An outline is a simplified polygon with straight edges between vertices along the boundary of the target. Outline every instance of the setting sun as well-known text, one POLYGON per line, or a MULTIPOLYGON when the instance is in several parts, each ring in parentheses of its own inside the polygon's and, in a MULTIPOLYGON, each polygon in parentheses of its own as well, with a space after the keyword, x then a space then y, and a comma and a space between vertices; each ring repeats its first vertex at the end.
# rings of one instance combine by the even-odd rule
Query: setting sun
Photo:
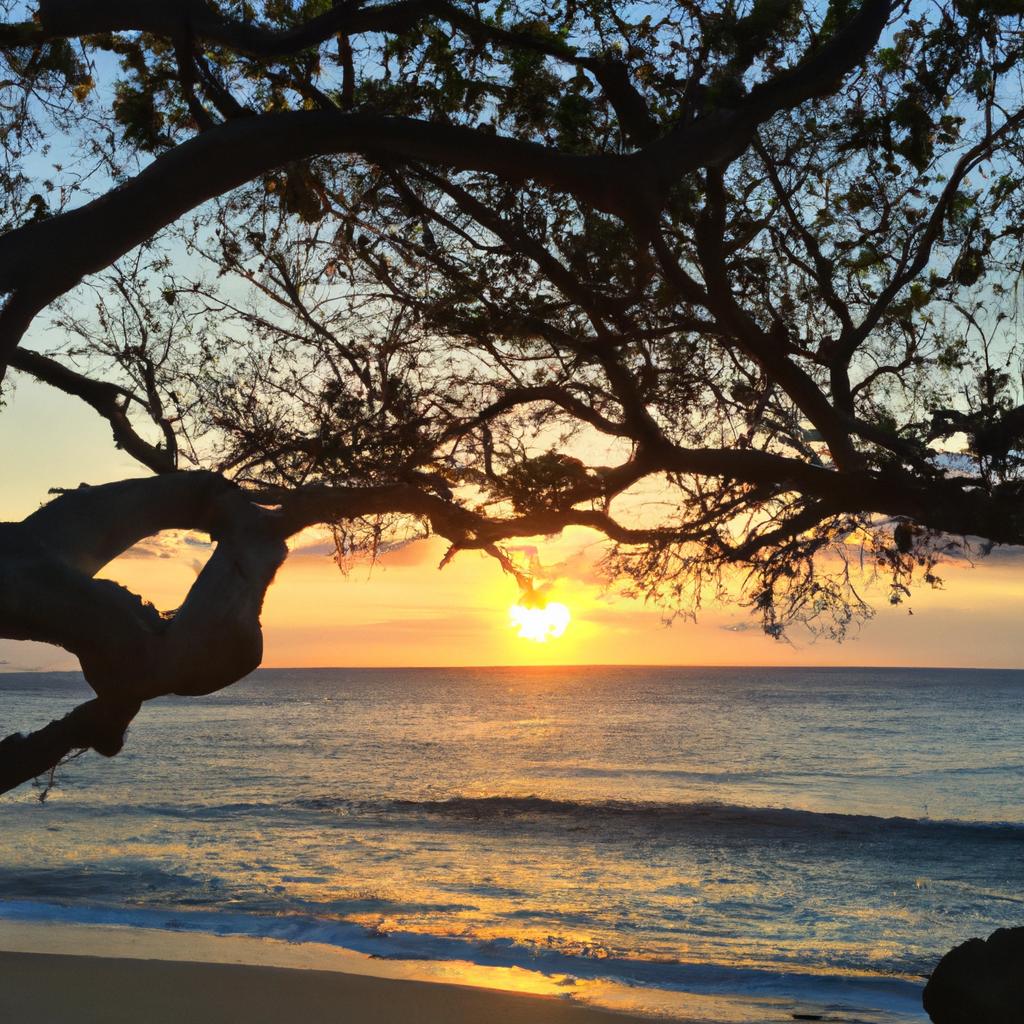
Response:
POLYGON ((513 605, 509 610, 512 627, 517 629, 517 635, 521 638, 540 643, 563 635, 571 619, 569 610, 563 603, 551 602, 539 607, 529 607, 519 604, 513 605))

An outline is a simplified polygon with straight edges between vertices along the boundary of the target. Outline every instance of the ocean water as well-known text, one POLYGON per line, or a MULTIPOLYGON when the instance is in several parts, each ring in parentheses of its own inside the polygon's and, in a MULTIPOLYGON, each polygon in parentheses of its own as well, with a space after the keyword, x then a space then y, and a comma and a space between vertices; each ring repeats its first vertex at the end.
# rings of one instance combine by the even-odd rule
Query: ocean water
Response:
MULTIPOLYGON (((635 995, 632 1005, 674 1012, 655 992, 771 999, 774 1012, 818 1010, 834 1021, 920 1020, 920 985, 940 955, 963 939, 1024 922, 1024 673, 955 670, 639 668, 499 668, 444 670, 265 670, 208 699, 163 699, 143 709, 123 754, 110 762, 92 754, 66 766, 44 804, 31 786, 0 798, 0 935, 6 920, 65 920, 244 934, 329 943, 383 956, 518 967, 574 979, 601 979, 635 995)), ((0 675, 1 731, 36 727, 88 695, 76 674, 0 675)))

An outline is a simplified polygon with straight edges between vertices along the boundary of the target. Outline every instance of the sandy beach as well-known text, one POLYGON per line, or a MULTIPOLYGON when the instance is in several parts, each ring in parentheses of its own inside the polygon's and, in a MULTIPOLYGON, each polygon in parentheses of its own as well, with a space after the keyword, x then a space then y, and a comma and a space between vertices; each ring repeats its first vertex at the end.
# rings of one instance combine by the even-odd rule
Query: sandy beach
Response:
POLYGON ((487 1021, 491 1024, 606 1024, 610 1021, 638 1022, 642 1019, 583 1007, 557 997, 500 992, 471 987, 353 975, 339 972, 236 964, 216 964, 54 954, 0 953, 0 1019, 28 1024, 139 1024, 200 1024, 241 1021, 251 1024, 292 1021, 314 1024, 322 1022, 353 1021, 396 1024, 487 1021))
POLYGON ((166 931, 2 921, 0 925, 0 1020, 29 1024, 179 1024, 299 1022, 306 1024, 355 1020, 369 1024, 445 1024, 486 1021, 490 1024, 635 1024, 648 1019, 582 1005, 552 978, 545 991, 537 991, 538 976, 529 972, 490 970, 472 974, 454 965, 449 981, 417 962, 380 960, 340 949, 234 936, 198 935, 166 931))

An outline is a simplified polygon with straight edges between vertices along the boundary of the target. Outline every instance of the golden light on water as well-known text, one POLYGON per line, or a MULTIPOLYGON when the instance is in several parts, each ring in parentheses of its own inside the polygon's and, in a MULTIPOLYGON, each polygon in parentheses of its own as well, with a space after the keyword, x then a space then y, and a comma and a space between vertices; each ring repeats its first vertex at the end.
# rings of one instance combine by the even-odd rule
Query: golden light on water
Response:
POLYGON ((569 624, 571 617, 569 610, 565 605, 558 602, 549 602, 542 605, 528 606, 521 604, 513 605, 509 611, 512 628, 516 628, 518 637, 540 643, 562 636, 569 624))

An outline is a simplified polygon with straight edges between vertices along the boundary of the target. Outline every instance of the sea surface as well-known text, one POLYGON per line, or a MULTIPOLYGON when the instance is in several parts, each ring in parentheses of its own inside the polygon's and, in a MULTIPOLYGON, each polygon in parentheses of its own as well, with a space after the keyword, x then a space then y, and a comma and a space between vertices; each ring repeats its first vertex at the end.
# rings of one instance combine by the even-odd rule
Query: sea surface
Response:
MULTIPOLYGON (((338 945, 378 956, 503 966, 562 976, 566 988, 597 978, 632 996, 624 1004, 668 1014, 684 1012, 686 993, 754 1000, 748 1019, 790 1019, 798 1011, 846 1021, 921 1021, 920 986, 939 957, 958 941, 1024 922, 1024 672, 880 669, 585 668, 265 670, 208 699, 161 699, 142 710, 123 753, 109 762, 92 753, 62 768, 45 802, 31 785, 0 799, 0 938, 6 920, 55 920, 244 934, 338 945)), ((0 732, 37 727, 89 695, 79 676, 64 674, 0 675, 0 732)))

